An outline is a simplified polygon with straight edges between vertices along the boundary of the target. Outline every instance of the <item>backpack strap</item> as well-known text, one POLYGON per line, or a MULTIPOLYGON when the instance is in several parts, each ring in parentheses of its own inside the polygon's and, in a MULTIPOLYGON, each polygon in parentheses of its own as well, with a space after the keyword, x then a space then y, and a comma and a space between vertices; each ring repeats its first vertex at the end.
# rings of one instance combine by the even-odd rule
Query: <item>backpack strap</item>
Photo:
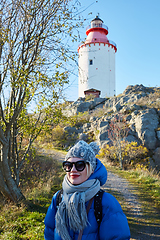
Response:
POLYGON ((98 228, 99 228, 102 220, 102 197, 104 192, 101 188, 95 196, 94 199, 94 213, 98 224, 98 228))
POLYGON ((60 203, 62 200, 63 189, 62 189, 57 193, 56 200, 56 206, 58 207, 60 203))
MULTIPOLYGON (((94 197, 92 197, 89 201, 88 206, 87 204, 87 209, 86 210, 88 216, 89 211, 93 201, 94 197)), ((78 237, 78 240, 81 240, 82 239, 83 231, 84 230, 80 230, 78 237)))

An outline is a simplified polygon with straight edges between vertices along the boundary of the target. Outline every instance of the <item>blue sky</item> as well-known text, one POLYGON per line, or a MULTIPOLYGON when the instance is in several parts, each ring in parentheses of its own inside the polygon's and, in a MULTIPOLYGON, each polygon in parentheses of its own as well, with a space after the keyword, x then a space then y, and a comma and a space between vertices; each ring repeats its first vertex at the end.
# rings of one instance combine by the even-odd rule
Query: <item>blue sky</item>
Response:
MULTIPOLYGON (((108 39, 113 41, 117 44, 116 63, 115 61, 116 71, 116 95, 122 93, 128 85, 142 84, 148 87, 153 87, 160 86, 160 0, 100 0, 96 1, 92 0, 80 0, 83 9, 88 8, 83 12, 83 16, 88 18, 87 16, 90 11, 92 14, 87 21, 84 28, 79 31, 83 40, 86 37, 85 30, 88 25, 90 25, 90 21, 99 13, 99 17, 104 21, 104 24, 108 26, 108 39)), ((77 76, 70 76, 70 84, 65 92, 66 99, 74 101, 78 99, 78 67, 75 72, 77 76)), ((76 50, 77 49, 78 45, 77 43, 76 50)))

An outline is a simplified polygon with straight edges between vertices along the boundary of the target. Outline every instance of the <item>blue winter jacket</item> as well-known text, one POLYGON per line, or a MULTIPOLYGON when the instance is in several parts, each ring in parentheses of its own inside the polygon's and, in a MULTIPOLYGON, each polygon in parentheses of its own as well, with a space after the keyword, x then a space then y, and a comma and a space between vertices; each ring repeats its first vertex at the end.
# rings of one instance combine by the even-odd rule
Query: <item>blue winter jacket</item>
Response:
MULTIPOLYGON (((123 212, 120 205, 116 199, 110 194, 105 191, 102 198, 102 219, 99 230, 98 225, 95 217, 94 210, 94 201, 93 201, 90 209, 88 215, 88 223, 87 227, 83 231, 82 240, 130 240, 130 232, 128 224, 126 217, 123 212)), ((48 209, 45 219, 45 230, 44 234, 45 240, 62 240, 60 236, 59 236, 55 227, 56 202, 56 197, 58 192, 54 194, 50 207, 48 209)), ((89 179, 99 179, 101 186, 104 185, 107 179, 107 173, 106 169, 102 163, 97 158, 97 166, 94 172, 89 179)), ((70 229, 67 229, 72 239, 77 240, 78 238, 79 232, 74 232, 70 229)), ((88 203, 87 201, 86 207, 88 203)))

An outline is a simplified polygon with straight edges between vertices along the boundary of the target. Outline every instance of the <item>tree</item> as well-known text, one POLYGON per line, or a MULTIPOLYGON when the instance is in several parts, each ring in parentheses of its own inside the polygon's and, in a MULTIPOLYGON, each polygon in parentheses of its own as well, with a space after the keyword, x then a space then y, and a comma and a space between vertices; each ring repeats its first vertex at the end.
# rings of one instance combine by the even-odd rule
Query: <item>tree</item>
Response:
POLYGON ((114 117, 111 121, 109 125, 108 133, 108 137, 111 141, 113 145, 114 145, 116 150, 116 154, 119 160, 120 168, 123 169, 123 165, 122 150, 122 146, 123 140, 128 134, 128 128, 124 118, 122 115, 118 114, 118 115, 114 117))
POLYGON ((17 202, 24 198, 19 185, 19 173, 33 142, 47 122, 56 120, 61 110, 55 106, 62 95, 63 85, 68 82, 69 68, 69 60, 75 58, 75 53, 69 51, 69 36, 72 41, 77 41, 77 36, 74 31, 82 24, 78 12, 79 5, 78 1, 64 0, 1 0, 0 7, 0 144, 1 148, 0 175, 0 191, 4 196, 13 201, 17 202), (28 114, 27 109, 33 102, 36 103, 36 107, 32 114, 28 114), (53 119, 49 118, 51 112, 53 119), (76 22, 79 18, 79 24, 76 22))

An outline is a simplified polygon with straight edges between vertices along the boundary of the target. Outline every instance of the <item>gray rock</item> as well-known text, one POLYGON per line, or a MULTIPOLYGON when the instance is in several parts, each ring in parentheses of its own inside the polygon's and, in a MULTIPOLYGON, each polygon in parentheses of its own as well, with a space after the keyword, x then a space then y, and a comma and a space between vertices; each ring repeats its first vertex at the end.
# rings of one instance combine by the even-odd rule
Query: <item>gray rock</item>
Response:
POLYGON ((155 162, 155 164, 158 168, 159 170, 160 168, 160 147, 156 148, 156 150, 154 152, 153 158, 155 162))
POLYGON ((127 86, 128 87, 124 90, 123 94, 128 94, 135 93, 139 94, 140 92, 145 93, 153 93, 154 91, 154 89, 153 88, 149 88, 142 85, 142 84, 140 85, 134 85, 136 86, 131 85, 127 86))
POLYGON ((151 158, 149 158, 149 169, 155 169, 156 167, 155 160, 154 160, 151 158))
POLYGON ((118 103, 117 103, 113 105, 113 111, 116 112, 118 111, 123 107, 119 101, 118 103))
POLYGON ((110 98, 110 99, 106 101, 104 106, 106 107, 104 108, 112 108, 115 103, 117 102, 117 98, 115 97, 114 97, 110 98))
POLYGON ((108 121, 100 121, 99 124, 99 128, 101 128, 105 126, 108 126, 109 125, 108 121))
POLYGON ((98 136, 98 141, 105 141, 103 140, 107 141, 105 140, 110 141, 108 137, 108 126, 109 125, 105 126, 101 128, 100 128, 98 136))
POLYGON ((129 128, 132 132, 136 133, 135 122, 131 122, 131 120, 129 124, 129 128))
POLYGON ((119 101, 121 105, 123 105, 127 103, 130 98, 131 97, 126 95, 122 97, 121 97, 119 101))
POLYGON ((86 111, 88 111, 89 107, 90 109, 91 103, 89 102, 83 102, 77 106, 76 109, 76 115, 78 112, 82 112, 82 113, 86 111))
POLYGON ((70 116, 72 116, 77 114, 81 112, 82 113, 86 111, 92 110, 96 108, 96 107, 100 107, 102 108, 107 100, 106 98, 95 98, 91 101, 85 101, 85 98, 79 98, 78 100, 72 103, 63 110, 63 114, 69 117, 70 116))
POLYGON ((127 122, 131 120, 132 116, 130 115, 129 114, 126 118, 126 120, 127 122))
POLYGON ((149 149, 153 150, 159 145, 160 141, 160 130, 157 131, 160 120, 160 110, 152 108, 150 109, 151 105, 157 107, 160 100, 157 94, 160 90, 160 88, 152 88, 146 87, 142 85, 137 85, 133 86, 128 86, 123 93, 115 97, 111 97, 110 99, 104 98, 96 98, 85 102, 85 98, 79 98, 77 101, 73 102, 62 111, 68 116, 72 116, 82 112, 88 111, 90 115, 89 123, 85 124, 77 129, 69 127, 65 128, 65 129, 69 134, 70 137, 72 134, 84 136, 84 139, 88 134, 88 132, 92 132, 101 146, 104 144, 108 144, 110 141, 108 137, 108 126, 110 121, 114 118, 120 114, 125 117, 126 123, 128 124, 129 130, 128 136, 125 139, 130 142, 135 141, 139 143, 143 144, 149 149), (101 114, 98 111, 102 106, 105 111, 101 111, 101 114), (104 113, 103 116, 100 115, 104 113), (154 97, 154 93, 156 94, 154 97), (85 133, 87 134, 83 135, 85 133))
POLYGON ((83 132, 87 132, 91 126, 91 123, 85 123, 82 128, 83 130, 83 132))
POLYGON ((129 135, 123 139, 128 142, 137 142, 139 145, 139 143, 138 139, 134 136, 133 135, 129 135))
POLYGON ((140 114, 136 116, 135 121, 135 127, 137 134, 138 132, 138 137, 140 138, 142 142, 147 148, 151 149, 155 149, 156 143, 157 142, 155 130, 158 126, 158 116, 156 113, 155 109, 148 109, 150 110, 145 110, 140 112, 140 114))
POLYGON ((87 141, 88 139, 88 135, 84 133, 81 133, 79 136, 79 140, 82 140, 87 141))
POLYGON ((97 117, 95 116, 91 116, 89 121, 92 123, 93 122, 97 120, 97 117))
POLYGON ((121 110, 120 112, 126 114, 131 112, 140 110, 142 108, 138 105, 134 104, 129 104, 125 106, 124 106, 121 110))
POLYGON ((78 132, 76 127, 72 127, 68 126, 66 127, 64 127, 64 131, 68 132, 69 136, 70 135, 74 133, 77 133, 78 132))
POLYGON ((160 131, 157 131, 157 137, 159 141, 160 139, 160 131))

